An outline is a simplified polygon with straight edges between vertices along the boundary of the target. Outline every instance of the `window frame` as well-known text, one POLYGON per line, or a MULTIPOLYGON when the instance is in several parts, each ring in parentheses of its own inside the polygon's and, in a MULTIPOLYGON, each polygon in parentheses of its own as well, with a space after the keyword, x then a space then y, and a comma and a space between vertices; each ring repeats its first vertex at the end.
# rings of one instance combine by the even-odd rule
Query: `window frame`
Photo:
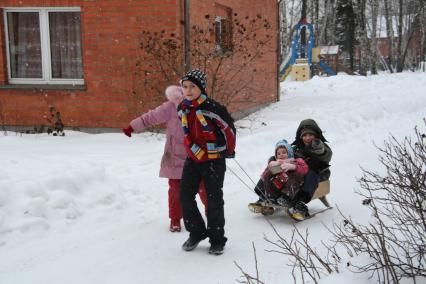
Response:
POLYGON ((215 47, 217 51, 221 51, 222 49, 222 20, 221 22, 222 18, 221 16, 215 16, 215 47))
MULTIPOLYGON (((84 64, 82 59, 83 79, 78 79, 52 78, 51 58, 50 41, 49 12, 79 12, 81 16, 81 7, 29 7, 25 8, 5 7, 3 10, 5 37, 6 52, 8 80, 8 84, 20 84, 43 85, 84 85, 84 64), (11 68, 9 44, 9 31, 7 17, 7 13, 11 12, 23 12, 38 13, 39 18, 40 32, 41 59, 42 71, 42 78, 11 78, 11 68)), ((81 45, 82 44, 82 35, 80 34, 81 45)), ((81 46, 82 56, 83 57, 83 47, 81 46)), ((80 28, 81 26, 81 17, 80 18, 80 28)))
POLYGON ((219 8, 225 12, 220 12, 216 11, 216 15, 214 19, 214 23, 215 29, 214 28, 215 38, 215 51, 224 53, 233 52, 234 49, 233 40, 232 17, 232 8, 225 6, 216 3, 216 8, 219 8))

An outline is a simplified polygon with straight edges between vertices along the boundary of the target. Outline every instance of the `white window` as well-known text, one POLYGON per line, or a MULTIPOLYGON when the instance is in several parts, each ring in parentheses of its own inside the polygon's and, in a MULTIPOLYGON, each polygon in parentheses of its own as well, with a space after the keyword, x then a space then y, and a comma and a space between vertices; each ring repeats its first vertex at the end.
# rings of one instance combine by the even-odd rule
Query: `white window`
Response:
POLYGON ((10 84, 67 84, 80 85, 84 84, 83 75, 81 36, 81 31, 80 8, 4 8, 4 14, 8 71, 8 79, 10 84))
POLYGON ((221 50, 222 40, 222 25, 221 18, 220 16, 216 16, 215 19, 215 44, 216 50, 221 50))
POLYGON ((232 42, 232 24, 230 20, 219 16, 215 16, 215 46, 216 50, 225 52, 234 50, 233 49, 232 42))

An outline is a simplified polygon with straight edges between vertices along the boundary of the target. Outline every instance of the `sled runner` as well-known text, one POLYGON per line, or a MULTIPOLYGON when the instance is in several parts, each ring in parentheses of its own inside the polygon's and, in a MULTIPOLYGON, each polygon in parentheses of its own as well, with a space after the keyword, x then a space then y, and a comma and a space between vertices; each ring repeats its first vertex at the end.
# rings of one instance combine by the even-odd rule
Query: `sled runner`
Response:
MULTIPOLYGON (((249 203, 248 206, 249 210, 255 213, 261 214, 267 216, 272 215, 278 211, 282 211, 288 216, 297 221, 302 221, 293 217, 292 208, 287 207, 268 201, 263 201, 261 202, 253 203, 249 203)), ((312 198, 312 199, 318 199, 324 204, 326 208, 315 212, 311 212, 304 220, 309 219, 320 213, 332 208, 329 204, 328 199, 327 201, 326 196, 330 191, 330 184, 329 180, 325 180, 327 181, 320 182, 312 198)))

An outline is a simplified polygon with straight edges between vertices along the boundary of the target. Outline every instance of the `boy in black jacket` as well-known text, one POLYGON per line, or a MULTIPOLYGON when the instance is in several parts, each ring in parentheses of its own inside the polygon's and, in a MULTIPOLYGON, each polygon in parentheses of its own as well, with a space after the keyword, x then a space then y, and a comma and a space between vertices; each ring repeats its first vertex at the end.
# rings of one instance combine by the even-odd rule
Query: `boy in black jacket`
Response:
POLYGON ((196 248, 200 241, 208 237, 211 245, 209 253, 218 255, 222 254, 227 240, 224 234, 224 227, 225 223, 224 214, 223 185, 226 168, 225 158, 234 157, 236 132, 233 121, 226 108, 206 96, 206 75, 201 71, 196 69, 188 72, 181 80, 185 98, 183 102, 178 106, 178 110, 184 132, 184 145, 188 156, 185 162, 182 175, 180 196, 185 227, 190 234, 189 238, 181 247, 186 251, 190 251, 196 248), (207 198, 207 227, 198 209, 195 199, 201 181, 204 181, 207 198))

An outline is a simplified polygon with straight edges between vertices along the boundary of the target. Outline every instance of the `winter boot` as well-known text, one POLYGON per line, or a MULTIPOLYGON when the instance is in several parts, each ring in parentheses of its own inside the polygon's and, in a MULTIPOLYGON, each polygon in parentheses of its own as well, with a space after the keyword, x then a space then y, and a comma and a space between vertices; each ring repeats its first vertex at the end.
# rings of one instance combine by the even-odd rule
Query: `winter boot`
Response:
POLYGON ((172 218, 170 225, 170 229, 169 227, 170 232, 180 232, 181 230, 180 220, 173 220, 172 218))
POLYGON ((195 249, 198 245, 204 238, 199 239, 201 238, 196 239, 196 238, 189 237, 184 243, 182 246, 182 249, 186 251, 191 251, 195 249))
POLYGON ((218 255, 219 255, 223 254, 225 245, 223 244, 211 244, 209 251, 209 254, 218 255))
POLYGON ((291 202, 290 198, 285 195, 283 195, 277 199, 276 202, 279 205, 285 208, 290 208, 291 206, 291 202))
POLYGON ((304 203, 301 201, 297 201, 294 206, 292 211, 290 213, 290 217, 297 221, 302 221, 309 217, 310 216, 309 213, 308 208, 305 203, 304 203))
POLYGON ((262 203, 256 202, 254 203, 249 203, 248 206, 249 210, 253 212, 254 213, 260 213, 266 216, 268 216, 274 214, 275 210, 273 207, 267 206, 263 206, 262 203))

